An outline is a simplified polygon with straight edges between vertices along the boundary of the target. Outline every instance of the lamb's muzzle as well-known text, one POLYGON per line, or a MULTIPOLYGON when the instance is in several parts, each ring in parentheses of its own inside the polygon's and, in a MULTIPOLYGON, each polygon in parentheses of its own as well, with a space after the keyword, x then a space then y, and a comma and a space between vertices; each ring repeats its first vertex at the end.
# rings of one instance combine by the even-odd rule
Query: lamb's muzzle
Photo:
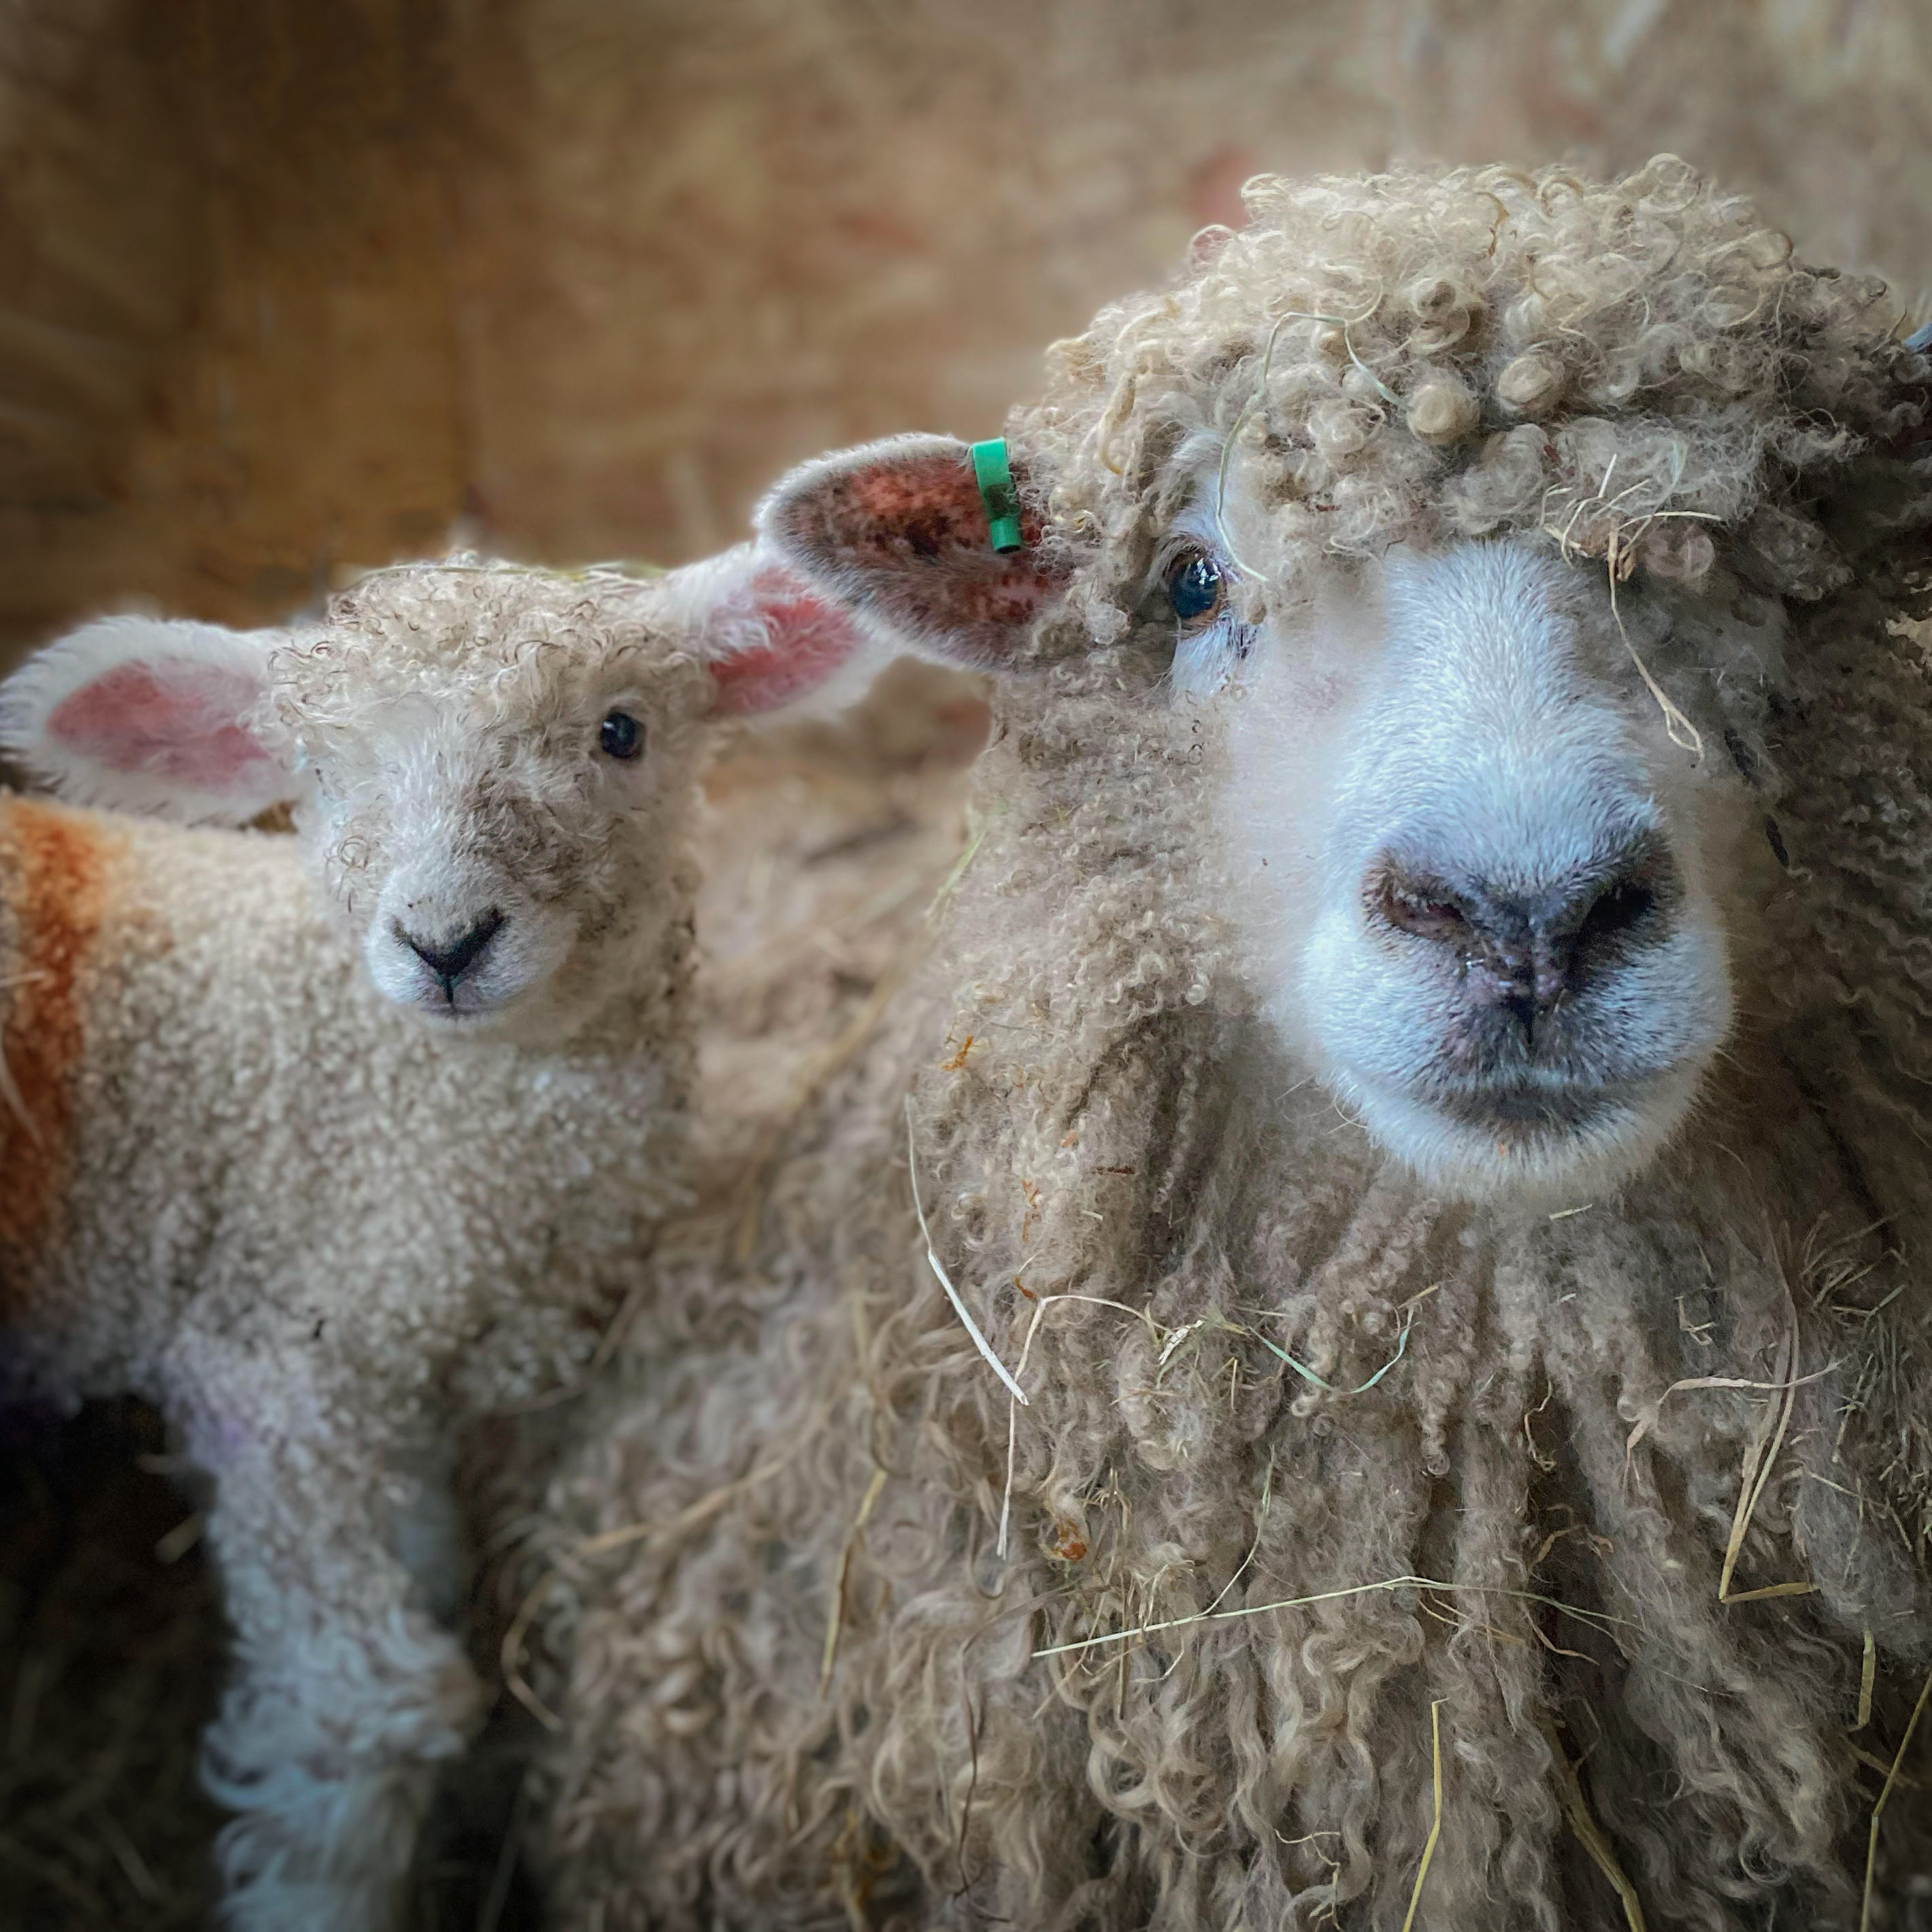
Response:
POLYGON ((394 937, 416 955, 436 980, 449 1004, 454 1006, 456 985, 485 951, 506 922, 501 910, 492 905, 465 929, 444 941, 434 941, 412 932, 398 920, 393 926, 394 937))

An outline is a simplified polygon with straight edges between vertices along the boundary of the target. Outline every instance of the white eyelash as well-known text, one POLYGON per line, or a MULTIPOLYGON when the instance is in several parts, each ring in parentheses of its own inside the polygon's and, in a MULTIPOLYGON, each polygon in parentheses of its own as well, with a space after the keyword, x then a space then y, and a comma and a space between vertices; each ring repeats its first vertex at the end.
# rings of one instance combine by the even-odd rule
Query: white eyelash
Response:
MULTIPOLYGON (((1225 607, 1211 624, 1195 632, 1178 631, 1168 682, 1177 695, 1209 697, 1223 686, 1246 652, 1252 636, 1251 628, 1238 621, 1232 609, 1225 607)), ((1211 517, 1198 510, 1178 520, 1156 548, 1148 581, 1149 595, 1156 586, 1163 591, 1172 566, 1184 553, 1196 550, 1216 562, 1226 583, 1231 586, 1236 574, 1211 531, 1211 517)))
POLYGON ((1178 636, 1168 680, 1176 693, 1198 697, 1210 696, 1222 687, 1245 652, 1249 633, 1247 627, 1238 622, 1232 612, 1224 610, 1210 626, 1193 633, 1178 636))

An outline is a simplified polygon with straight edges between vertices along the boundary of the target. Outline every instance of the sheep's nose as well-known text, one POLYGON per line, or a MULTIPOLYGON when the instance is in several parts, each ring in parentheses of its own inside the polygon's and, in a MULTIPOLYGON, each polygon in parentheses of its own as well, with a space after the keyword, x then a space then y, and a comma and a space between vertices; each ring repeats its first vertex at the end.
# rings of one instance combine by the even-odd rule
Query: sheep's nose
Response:
POLYGON ((398 920, 394 927, 397 938, 416 954, 440 982, 446 994, 452 994, 455 983, 481 956, 504 923, 503 914, 494 907, 486 910, 466 931, 445 943, 434 943, 408 931, 398 920))
POLYGON ((1530 886, 1501 886, 1483 879, 1445 872, 1394 853, 1384 854, 1369 871, 1364 896, 1371 922, 1435 948, 1453 960, 1468 998, 1509 1013, 1532 1039, 1550 1022, 1562 1004, 1662 936, 1677 889, 1676 872, 1664 842, 1656 832, 1646 830, 1606 857, 1530 886))

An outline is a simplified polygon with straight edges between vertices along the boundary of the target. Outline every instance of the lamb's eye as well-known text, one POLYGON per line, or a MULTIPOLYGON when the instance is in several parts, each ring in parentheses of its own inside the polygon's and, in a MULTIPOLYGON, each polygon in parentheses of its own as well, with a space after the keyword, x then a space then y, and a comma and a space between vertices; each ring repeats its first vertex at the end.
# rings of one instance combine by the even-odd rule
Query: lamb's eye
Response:
POLYGON ((1175 616, 1184 626, 1198 626, 1219 612, 1224 598, 1224 583, 1220 568, 1210 556, 1200 550, 1188 550, 1174 560, 1166 576, 1168 594, 1175 616))
POLYGON ((610 757, 624 761, 634 760, 644 749, 644 728, 635 718, 622 710, 612 710, 602 722, 599 741, 602 750, 610 757))

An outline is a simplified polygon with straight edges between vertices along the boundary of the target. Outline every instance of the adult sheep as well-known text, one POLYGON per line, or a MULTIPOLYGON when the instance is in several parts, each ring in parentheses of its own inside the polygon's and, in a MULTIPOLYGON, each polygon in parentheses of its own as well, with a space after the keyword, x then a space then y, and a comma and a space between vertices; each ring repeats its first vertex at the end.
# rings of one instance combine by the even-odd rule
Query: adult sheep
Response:
POLYGON ((234 1673, 206 1744, 209 1785, 236 1814, 219 1840, 227 1922, 238 1927, 371 1932, 391 1922, 436 1761, 458 1751, 481 1713, 475 1677, 436 1612, 461 1600, 446 1477, 463 1420, 578 1372, 654 1220, 675 1204, 692 1066, 687 1006, 698 772, 710 717, 762 708, 824 680, 854 641, 849 624, 745 548, 645 582, 601 570, 574 578, 464 561, 378 572, 333 599, 322 620, 280 632, 119 616, 89 624, 32 658, 0 691, 7 747, 72 800, 128 808, 112 813, 0 795, 0 1367, 11 1397, 136 1390, 159 1405, 216 1488, 207 1526, 236 1640, 234 1673), (297 838, 158 821, 245 820, 292 798, 297 838))
POLYGON ((560 1488, 574 1658, 554 1842, 573 1925, 1077 1928, 1847 1926, 1890 1912, 1931 1873, 1922 1794, 1880 1814, 1932 1666, 1932 678, 1918 638, 1932 506, 1915 454, 1932 367, 1895 337, 1877 284, 1802 266, 1751 210, 1666 160, 1615 184, 1473 171, 1250 184, 1249 228, 1205 236, 1177 284, 1115 306, 1052 354, 1047 397, 1010 422, 1025 548, 1000 555, 962 446, 908 437, 808 465, 767 502, 766 540, 882 632, 996 673, 993 740, 977 771, 981 830, 922 970, 864 1066, 800 1124, 766 1203, 754 1270, 701 1275, 687 1303, 736 1300, 743 1336, 643 1370, 560 1488))

